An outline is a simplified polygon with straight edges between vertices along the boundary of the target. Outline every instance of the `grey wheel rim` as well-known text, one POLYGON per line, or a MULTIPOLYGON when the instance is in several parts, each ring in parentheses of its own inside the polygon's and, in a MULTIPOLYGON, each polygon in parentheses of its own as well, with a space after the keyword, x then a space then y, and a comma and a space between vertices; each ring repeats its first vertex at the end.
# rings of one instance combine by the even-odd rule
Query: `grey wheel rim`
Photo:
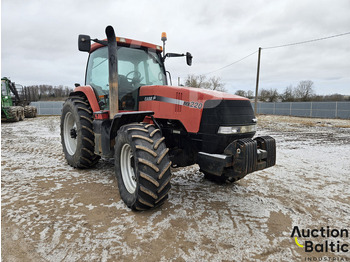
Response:
POLYGON ((73 114, 70 112, 69 112, 65 115, 64 124, 64 141, 67 151, 70 155, 74 155, 76 151, 77 147, 77 137, 73 137, 71 134, 72 130, 76 130, 74 131, 77 132, 77 129, 75 120, 73 114))
POLYGON ((131 146, 128 144, 124 144, 121 150, 120 161, 120 165, 122 177, 125 187, 130 194, 132 194, 135 192, 137 183, 136 182, 136 178, 133 165, 134 159, 133 161, 134 158, 131 146))

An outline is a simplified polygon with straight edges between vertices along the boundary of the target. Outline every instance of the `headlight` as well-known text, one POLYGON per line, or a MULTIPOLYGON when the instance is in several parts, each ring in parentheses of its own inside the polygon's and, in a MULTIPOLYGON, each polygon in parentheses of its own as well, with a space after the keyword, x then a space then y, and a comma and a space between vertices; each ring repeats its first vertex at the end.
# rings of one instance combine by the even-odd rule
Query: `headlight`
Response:
POLYGON ((256 125, 248 125, 246 126, 220 126, 218 130, 218 134, 231 134, 244 133, 255 132, 256 130, 256 125))

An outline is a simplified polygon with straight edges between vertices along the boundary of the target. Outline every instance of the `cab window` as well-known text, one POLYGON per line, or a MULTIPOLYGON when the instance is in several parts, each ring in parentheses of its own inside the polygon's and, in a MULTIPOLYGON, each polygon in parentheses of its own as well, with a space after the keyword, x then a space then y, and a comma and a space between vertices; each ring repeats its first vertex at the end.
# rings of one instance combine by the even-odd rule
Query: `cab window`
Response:
MULTIPOLYGON (((124 110, 137 110, 137 100, 139 87, 145 85, 166 85, 166 79, 160 56, 154 51, 124 47, 119 46, 117 51, 118 63, 118 83, 119 109, 124 110)), ((99 100, 104 99, 109 93, 108 70, 108 50, 106 46, 98 49, 91 54, 90 55, 86 77, 86 84, 92 86, 96 93, 99 100)), ((106 102, 104 109, 108 109, 108 105, 106 102)))

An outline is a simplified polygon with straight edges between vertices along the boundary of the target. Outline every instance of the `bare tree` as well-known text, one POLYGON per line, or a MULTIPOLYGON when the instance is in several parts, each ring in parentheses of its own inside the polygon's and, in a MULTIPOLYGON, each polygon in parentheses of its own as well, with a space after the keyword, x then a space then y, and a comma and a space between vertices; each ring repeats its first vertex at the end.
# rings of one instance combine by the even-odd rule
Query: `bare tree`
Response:
POLYGON ((293 88, 293 87, 294 86, 290 85, 287 87, 286 88, 284 92, 281 96, 282 102, 291 102, 295 100, 293 93, 294 93, 293 88))
POLYGON ((220 78, 214 76, 209 79, 207 83, 209 84, 209 88, 208 89, 224 92, 227 92, 226 88, 224 88, 224 84, 222 83, 220 78))
POLYGON ((294 90, 294 95, 297 100, 302 101, 310 101, 313 96, 314 96, 314 92, 312 87, 314 83, 310 80, 302 80, 304 81, 300 81, 298 85, 294 90))
POLYGON ((261 89, 260 92, 260 100, 266 102, 277 102, 279 95, 277 89, 268 89, 270 90, 265 89, 261 89))
POLYGON ((254 92, 252 90, 248 90, 247 93, 247 98, 252 99, 254 98, 254 92))
POLYGON ((203 75, 188 75, 186 81, 185 80, 185 85, 189 87, 202 88, 204 87, 205 76, 203 75))
POLYGON ((247 93, 243 90, 237 90, 235 93, 235 95, 242 96, 242 97, 246 97, 247 95, 247 93))
POLYGON ((185 81, 185 85, 191 87, 207 89, 221 91, 221 92, 225 92, 227 91, 224 87, 224 83, 222 83, 220 78, 218 77, 211 77, 210 79, 206 80, 206 77, 203 75, 188 75, 186 80, 185 81))

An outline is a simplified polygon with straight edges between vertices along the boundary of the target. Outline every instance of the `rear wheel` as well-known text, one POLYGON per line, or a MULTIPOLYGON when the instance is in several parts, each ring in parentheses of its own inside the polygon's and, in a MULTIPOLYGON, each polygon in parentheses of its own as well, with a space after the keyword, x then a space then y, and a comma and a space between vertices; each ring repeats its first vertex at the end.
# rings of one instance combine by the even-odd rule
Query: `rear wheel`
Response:
POLYGON ((32 118, 36 116, 34 116, 33 107, 31 106, 25 106, 24 109, 24 113, 26 118, 32 118))
POLYGON ((83 97, 78 96, 76 97, 71 97, 67 99, 63 106, 61 118, 61 139, 64 153, 68 163, 74 167, 83 168, 87 168, 91 167, 97 163, 100 157, 94 154, 94 137, 93 128, 92 111, 87 100, 83 97))
POLYGON ((34 118, 37 116, 37 108, 34 106, 32 106, 32 114, 34 118))
POLYGON ((18 122, 20 119, 20 113, 17 107, 18 106, 11 106, 8 111, 8 118, 7 120, 11 122, 18 122))
POLYGON ((16 106, 18 113, 18 115, 19 121, 23 121, 25 117, 24 110, 25 109, 21 106, 16 106))
POLYGON ((168 193, 171 187, 170 183, 171 175, 170 169, 171 163, 168 156, 168 150, 160 131, 154 125, 142 123, 137 123, 126 125, 121 127, 116 138, 115 151, 115 171, 118 182, 118 186, 121 197, 128 207, 134 210, 145 210, 162 205, 168 197, 168 193))

